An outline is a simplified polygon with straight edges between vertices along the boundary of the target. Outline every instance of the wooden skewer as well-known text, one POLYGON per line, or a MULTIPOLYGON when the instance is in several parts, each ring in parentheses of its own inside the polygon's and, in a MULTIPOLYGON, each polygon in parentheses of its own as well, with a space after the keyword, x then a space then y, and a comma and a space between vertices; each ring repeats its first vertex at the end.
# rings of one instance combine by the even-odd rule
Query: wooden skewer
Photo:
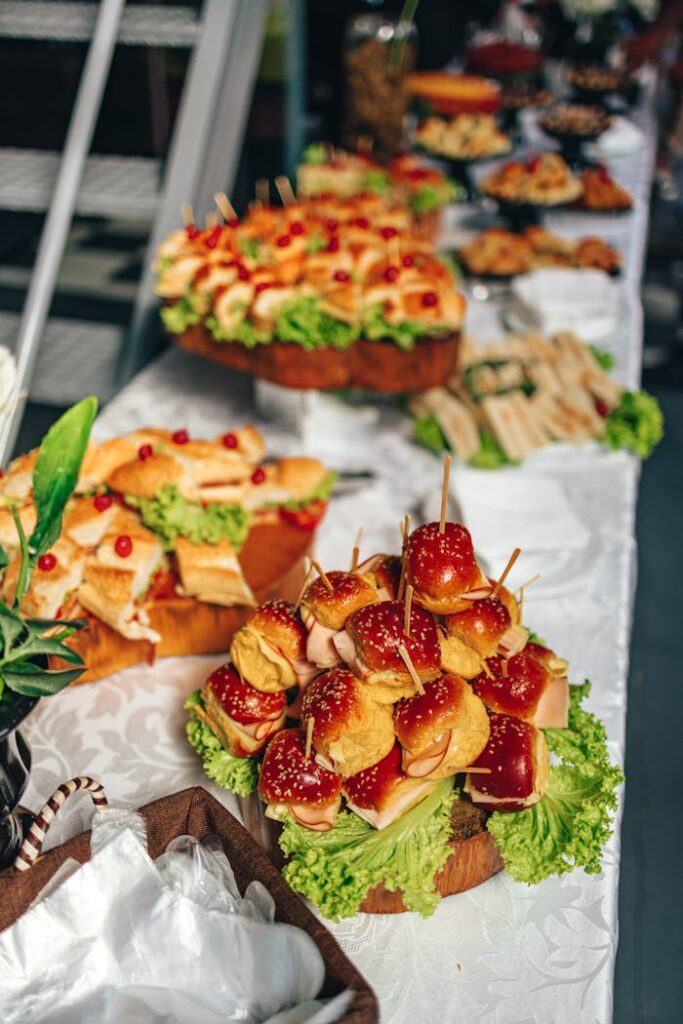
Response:
POLYGON ((524 590, 526 589, 536 582, 541 578, 541 574, 537 573, 526 582, 519 587, 517 592, 523 595, 524 590))
POLYGON ((400 524, 400 530, 402 538, 404 545, 410 535, 411 517, 407 512, 404 518, 400 524))
POLYGON ((412 585, 408 585, 406 589, 404 619, 404 633, 410 638, 411 634, 410 629, 411 614, 413 594, 414 589, 412 585))
POLYGON ((283 204, 285 206, 296 204, 297 198, 291 183, 289 179, 284 175, 276 176, 274 183, 283 204))
POLYGON ((492 770, 489 768, 482 767, 468 766, 469 767, 457 768, 453 769, 453 774, 467 773, 472 774, 490 774, 492 770))
POLYGON ((267 178, 258 178, 255 183, 255 192, 257 201, 266 206, 269 204, 270 194, 269 183, 267 178))
POLYGON ((489 678, 493 678, 493 674, 487 663, 485 659, 480 659, 480 666, 482 670, 489 678))
POLYGON ((187 202, 183 202, 180 207, 183 223, 186 228, 194 224, 194 215, 192 205, 187 202))
POLYGON ((419 677, 413 664, 405 645, 400 645, 398 651, 415 686, 419 694, 423 695, 425 691, 422 682, 419 677))
POLYGON ((312 564, 313 567, 320 577, 322 579, 323 583, 328 591, 332 592, 334 589, 333 585, 324 571, 320 565, 318 561, 313 561, 312 564))
POLYGON ((407 560, 407 552, 404 550, 401 557, 401 571, 397 593, 397 600, 402 600, 405 589, 406 582, 407 560))
POLYGON ((451 465, 452 460, 450 455, 446 455, 444 459, 441 506, 439 526, 439 533, 444 535, 445 529, 448 499, 448 489, 451 465))
POLYGON ((219 192, 214 195, 214 200, 226 222, 238 219, 236 212, 229 200, 226 194, 222 192, 219 192))
POLYGON ((310 758, 312 749, 314 722, 314 718, 309 717, 307 721, 306 730, 306 734, 305 755, 306 759, 310 758))
POLYGON ((207 230, 215 228, 218 224, 218 214, 212 211, 207 214, 205 220, 205 225, 207 230))
POLYGON ((294 606, 295 615, 299 608, 305 592, 308 586, 311 574, 313 570, 312 562, 307 555, 304 559, 304 567, 305 573, 303 583, 300 591, 294 606))
POLYGON ((352 553, 351 572, 355 572, 359 564, 360 546, 363 533, 363 528, 362 526, 358 529, 352 553))
POLYGON ((505 568, 494 587, 490 595, 491 599, 496 598, 508 575, 521 553, 521 548, 515 548, 512 553, 505 568))

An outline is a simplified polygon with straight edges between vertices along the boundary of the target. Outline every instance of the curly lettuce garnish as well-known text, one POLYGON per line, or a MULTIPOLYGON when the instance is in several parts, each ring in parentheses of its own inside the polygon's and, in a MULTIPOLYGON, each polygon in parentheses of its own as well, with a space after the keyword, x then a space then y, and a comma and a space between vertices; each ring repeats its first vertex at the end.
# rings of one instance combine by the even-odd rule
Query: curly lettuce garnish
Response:
POLYGON ((416 442, 430 451, 437 455, 449 449, 448 443, 443 431, 437 418, 434 414, 430 413, 414 419, 413 428, 413 437, 416 442))
POLYGON ((234 757, 227 752, 211 729, 197 714, 197 706, 203 707, 201 692, 198 688, 190 694, 184 704, 184 709, 190 713, 190 720, 186 727, 187 737, 190 743, 203 759, 204 770, 208 777, 222 787, 230 790, 238 796, 246 796, 255 791, 258 780, 258 767, 255 759, 234 757))
POLYGON ((490 431, 482 430, 480 434, 481 447, 469 460, 469 465, 475 468, 486 470, 497 469, 503 466, 510 466, 519 465, 518 461, 510 459, 502 448, 494 434, 490 431))
POLYGON ((641 459, 647 459, 664 435, 664 423, 662 411, 656 398, 643 391, 636 392, 624 391, 617 407, 610 412, 605 421, 604 442, 613 449, 627 448, 632 451, 641 459))
POLYGON ((199 503, 190 501, 183 497, 175 485, 163 485, 155 498, 141 498, 130 495, 125 496, 126 503, 139 510, 144 524, 159 537, 167 551, 174 551, 176 539, 183 536, 194 543, 218 544, 226 538, 237 553, 246 540, 252 521, 251 513, 241 505, 216 503, 203 506, 199 503))
POLYGON ((181 334, 189 327, 198 323, 202 315, 201 306, 201 297, 190 292, 176 303, 162 307, 161 312, 162 321, 167 331, 174 334, 181 334))
POLYGON ((381 883, 390 891, 401 890, 406 907, 426 916, 433 912, 440 899, 434 884, 435 874, 442 868, 450 853, 451 809, 455 797, 452 778, 443 781, 420 803, 379 832, 352 812, 339 813, 332 829, 325 833, 313 832, 287 817, 279 840, 282 851, 289 859, 282 873, 292 888, 315 903, 325 916, 334 920, 355 915, 369 890, 381 883))
POLYGON ((623 780, 621 769, 610 762, 604 727, 593 714, 583 709, 581 705, 590 692, 590 684, 587 680, 583 685, 570 687, 570 708, 568 729, 545 729, 548 746, 559 762, 551 766, 548 789, 541 801, 528 810, 510 814, 494 812, 488 820, 487 827, 495 839, 508 873, 518 881, 535 884, 552 875, 563 875, 581 866, 587 873, 598 873, 601 869, 602 850, 613 829, 612 814, 617 804, 616 790, 623 780))
POLYGON ((391 340, 401 349, 405 351, 411 351, 419 339, 428 336, 433 336, 437 333, 449 333, 444 328, 439 332, 420 323, 411 321, 391 323, 385 319, 383 303, 378 303, 370 308, 364 316, 362 333, 364 338, 371 341, 391 340))

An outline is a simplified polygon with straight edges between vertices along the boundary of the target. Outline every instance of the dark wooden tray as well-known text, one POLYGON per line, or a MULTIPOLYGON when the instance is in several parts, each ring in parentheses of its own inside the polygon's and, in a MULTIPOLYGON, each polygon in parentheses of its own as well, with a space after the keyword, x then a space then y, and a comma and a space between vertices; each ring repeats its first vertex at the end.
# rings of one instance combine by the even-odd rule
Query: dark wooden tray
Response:
MULTIPOLYGON (((160 855, 172 839, 187 833, 201 840, 211 834, 218 835, 233 868, 241 892, 255 878, 265 885, 275 901, 276 919, 299 927, 313 938, 324 960, 326 976, 321 996, 330 997, 349 987, 354 993, 353 1003, 342 1020, 344 1024, 378 1024, 379 1015, 376 997, 362 976, 345 956, 330 933, 307 908, 300 898, 294 894, 265 854, 238 821, 201 787, 193 787, 153 802, 140 809, 147 825, 148 847, 153 859, 160 855)), ((13 923, 28 909, 33 900, 65 860, 70 857, 84 864, 90 857, 90 832, 79 835, 41 857, 31 869, 23 873, 10 869, 0 873, 0 931, 13 923)))

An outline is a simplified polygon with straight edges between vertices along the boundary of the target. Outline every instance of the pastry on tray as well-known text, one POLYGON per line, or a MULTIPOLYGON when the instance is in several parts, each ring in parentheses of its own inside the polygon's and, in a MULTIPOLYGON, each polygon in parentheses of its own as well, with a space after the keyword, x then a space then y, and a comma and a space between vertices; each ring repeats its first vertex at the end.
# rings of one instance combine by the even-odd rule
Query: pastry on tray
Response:
POLYGON ((494 113, 500 108, 500 86, 495 82, 482 76, 438 71, 420 71, 409 75, 407 81, 408 90, 414 99, 442 114, 452 116, 462 113, 494 113))
POLYGON ((401 554, 375 554, 348 571, 318 571, 294 604, 267 602, 233 637, 230 660, 188 697, 188 736, 211 779, 243 796, 257 788, 285 860, 284 874, 293 889, 312 900, 325 916, 335 919, 358 913, 434 912, 440 898, 478 885, 503 869, 529 884, 580 866, 597 872, 622 772, 609 761, 604 728, 581 704, 590 686, 569 686, 567 662, 523 625, 523 587, 514 593, 504 585, 519 549, 498 580, 489 579, 479 565, 468 528, 443 519, 410 531, 406 522, 401 554))
POLYGON ((559 138, 594 139, 605 132, 610 126, 612 118, 600 107, 569 103, 558 105, 544 113, 538 118, 538 123, 544 132, 559 138))
POLYGON ((480 185, 483 193, 505 203, 534 206, 552 206, 568 204, 578 199, 582 193, 582 184, 580 179, 575 175, 562 157, 554 153, 547 153, 532 156, 525 161, 518 160, 506 162, 486 177, 480 185))
POLYGON ((381 165, 365 152, 350 153, 322 143, 314 143, 305 150, 302 162, 297 171, 297 192, 301 198, 308 199, 323 195, 346 199, 375 195, 390 207, 408 207, 417 229, 429 237, 435 237, 440 225, 438 216, 445 206, 457 200, 459 193, 458 185, 425 160, 408 153, 398 155, 386 166, 381 165))
POLYGON ((475 161, 505 154, 511 149, 511 140, 500 130, 494 117, 488 114, 460 114, 450 120, 434 117, 427 118, 420 124, 414 136, 415 143, 436 156, 457 161, 475 161))
POLYGON ((587 210, 611 212, 627 212, 633 208, 633 200, 630 194, 614 180, 603 164, 595 167, 587 168, 581 174, 583 189, 581 200, 581 207, 587 210))
POLYGON ((459 254, 460 260, 468 272, 475 275, 508 277, 526 273, 538 267, 550 266, 600 269, 611 274, 617 273, 622 265, 619 253, 605 241, 597 237, 588 236, 575 241, 561 237, 542 227, 530 226, 518 233, 502 228, 490 228, 480 233, 463 246, 459 254))
POLYGON ((513 465, 557 441, 572 444, 598 441, 613 449, 626 448, 646 459, 663 435, 662 415, 656 400, 646 393, 625 391, 607 372, 614 360, 608 352, 592 348, 567 330, 546 339, 538 333, 508 336, 504 341, 482 347, 465 338, 458 372, 450 378, 447 388, 435 388, 411 399, 410 408, 416 418, 414 433, 416 441, 438 453, 450 449, 463 461, 483 470, 513 465))
MULTIPOLYGON (((75 493, 67 506, 59 538, 40 562, 20 606, 22 613, 41 619, 88 617, 89 625, 68 642, 82 655, 89 669, 80 681, 90 681, 159 654, 214 653, 225 649, 230 636, 259 599, 296 591, 302 577, 302 561, 311 544, 313 530, 324 513, 334 479, 316 459, 290 458, 264 463, 265 445, 258 431, 247 425, 209 441, 191 437, 184 428, 173 431, 150 427, 88 446, 75 493)), ((31 479, 36 451, 14 460, 0 480, 0 542, 10 558, 2 583, 2 601, 12 603, 17 584, 19 545, 11 509, 15 505, 27 534, 36 523, 31 479)))
POLYGON ((244 219, 201 231, 192 224, 173 233, 159 249, 157 292, 165 301, 162 317, 166 327, 189 350, 288 387, 325 389, 353 387, 396 392, 416 390, 444 382, 454 367, 465 304, 452 275, 429 240, 413 229, 411 215, 407 207, 388 207, 377 196, 357 196, 346 200, 322 195, 316 199, 298 200, 279 208, 254 205, 244 219))
POLYGON ((617 90, 623 85, 624 79, 622 73, 609 67, 586 65, 577 65, 566 70, 566 76, 569 83, 582 93, 593 93, 597 95, 606 94, 617 90))

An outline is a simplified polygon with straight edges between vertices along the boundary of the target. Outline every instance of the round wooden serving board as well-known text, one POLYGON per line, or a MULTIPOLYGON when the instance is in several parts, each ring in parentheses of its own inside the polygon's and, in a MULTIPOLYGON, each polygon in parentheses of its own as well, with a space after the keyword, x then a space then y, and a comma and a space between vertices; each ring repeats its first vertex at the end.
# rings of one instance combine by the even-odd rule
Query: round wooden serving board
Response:
MULTIPOLYGON (((466 800, 455 800, 451 818, 452 834, 450 842, 451 852, 444 866, 435 879, 437 891, 444 897, 466 891, 481 884, 501 871, 504 865, 492 836, 485 828, 487 813, 466 800)), ((265 817, 263 804, 255 793, 248 797, 239 798, 240 812, 244 825, 279 869, 286 863, 277 841, 282 828, 281 823, 265 817)), ((400 889, 392 893, 380 885, 369 891, 360 908, 361 912, 373 914, 394 914, 406 912, 400 889)))
MULTIPOLYGON (((156 647, 147 641, 134 641, 123 637, 100 620, 92 617, 87 628, 77 633, 69 640, 69 645, 81 655, 89 669, 77 680, 78 684, 95 681, 119 670, 143 662, 151 662, 157 657, 227 652, 232 635, 248 618, 251 608, 245 606, 225 607, 203 603, 191 598, 177 596, 172 598, 148 602, 145 607, 152 627, 163 637, 156 647)), ((303 530, 279 519, 276 512, 272 521, 257 522, 252 528, 239 556, 245 577, 255 595, 257 604, 278 596, 294 602, 304 581, 303 559, 311 550, 315 533, 303 530)), ((53 659, 55 667, 69 667, 53 659)))
POLYGON ((179 344, 187 350, 221 364, 289 388, 327 390, 353 388, 388 393, 420 391, 445 384, 456 368, 460 337, 458 332, 437 338, 426 338, 419 340, 412 351, 404 351, 392 342, 359 340, 343 351, 330 348, 308 351, 295 344, 274 342, 249 349, 240 343, 216 342, 201 322, 175 338, 179 344))

